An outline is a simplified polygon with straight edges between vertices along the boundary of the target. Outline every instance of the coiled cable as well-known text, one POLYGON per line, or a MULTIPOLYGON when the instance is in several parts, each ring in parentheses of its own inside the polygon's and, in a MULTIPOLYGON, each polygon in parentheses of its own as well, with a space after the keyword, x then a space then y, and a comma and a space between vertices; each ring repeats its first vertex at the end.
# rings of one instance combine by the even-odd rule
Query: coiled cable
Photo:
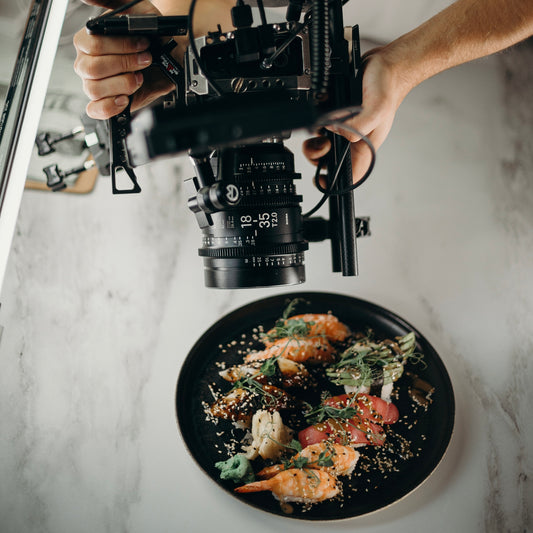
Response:
POLYGON ((330 50, 329 17, 329 9, 328 0, 313 0, 311 8, 312 16, 312 22, 310 30, 310 47, 311 69, 311 87, 316 99, 321 100, 326 99, 328 90, 330 62, 329 58, 330 50))

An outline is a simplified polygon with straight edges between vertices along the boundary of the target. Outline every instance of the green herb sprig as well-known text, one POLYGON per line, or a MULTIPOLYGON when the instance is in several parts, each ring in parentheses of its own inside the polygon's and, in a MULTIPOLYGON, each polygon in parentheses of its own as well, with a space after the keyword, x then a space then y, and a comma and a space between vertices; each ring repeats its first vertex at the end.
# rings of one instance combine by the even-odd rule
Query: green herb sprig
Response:
POLYGON ((309 409, 304 415, 307 421, 311 424, 316 424, 328 419, 342 420, 342 421, 351 419, 357 416, 361 415, 361 410, 358 405, 354 401, 355 396, 346 406, 340 407, 329 405, 323 403, 316 407, 309 409))
POLYGON ((326 375, 334 384, 358 387, 364 386, 369 387, 375 382, 381 382, 385 384, 392 383, 401 377, 406 360, 415 363, 422 362, 423 355, 415 352, 416 340, 414 332, 410 332, 406 335, 393 341, 388 340, 379 342, 373 342, 371 333, 365 338, 360 340, 343 352, 339 361, 326 369, 326 375))
MULTIPOLYGON (((292 457, 285 459, 282 463, 285 469, 293 468, 304 469, 313 468, 314 466, 323 467, 330 467, 334 465, 332 457, 336 453, 333 447, 327 446, 325 450, 322 450, 316 460, 311 461, 306 457, 297 454, 292 457)), ((288 445, 285 446, 288 448, 298 450, 298 453, 302 451, 301 445, 298 441, 294 440, 288 445)))
POLYGON ((271 342, 281 338, 296 339, 309 336, 310 328, 315 323, 311 321, 307 322, 302 319, 288 319, 294 312, 297 305, 303 299, 295 298, 289 302, 282 314, 281 318, 276 321, 274 326, 271 331, 262 335, 263 338, 271 342))

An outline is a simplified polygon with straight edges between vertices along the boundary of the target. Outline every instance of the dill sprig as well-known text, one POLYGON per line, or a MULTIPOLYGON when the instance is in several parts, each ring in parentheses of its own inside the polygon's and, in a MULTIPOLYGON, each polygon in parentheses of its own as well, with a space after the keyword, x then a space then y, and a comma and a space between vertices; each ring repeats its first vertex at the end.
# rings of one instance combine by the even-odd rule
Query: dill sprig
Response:
POLYGON ((343 352, 339 361, 326 369, 326 375, 334 384, 358 387, 364 386, 368 387, 375 383, 390 384, 402 376, 404 364, 408 361, 415 363, 422 361, 423 355, 415 352, 416 339, 413 331, 402 337, 397 337, 395 341, 387 340, 376 342, 372 340, 371 331, 368 336, 360 340, 343 352))

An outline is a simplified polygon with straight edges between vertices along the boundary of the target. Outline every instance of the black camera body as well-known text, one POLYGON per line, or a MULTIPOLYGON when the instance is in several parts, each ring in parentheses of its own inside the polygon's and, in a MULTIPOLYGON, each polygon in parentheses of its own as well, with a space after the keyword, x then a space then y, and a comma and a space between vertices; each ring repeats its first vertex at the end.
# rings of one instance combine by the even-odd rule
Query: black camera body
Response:
MULTIPOLYGON (((294 156, 283 143, 295 129, 315 130, 339 120, 339 115, 357 114, 361 104, 361 77, 358 28, 352 27, 346 40, 342 19, 342 0, 313 0, 301 23, 300 14, 288 9, 288 22, 267 24, 262 10, 262 23, 254 27, 250 7, 238 2, 232 13, 235 31, 223 33, 220 29, 195 39, 191 33, 194 2, 188 17, 177 17, 182 27, 187 23, 190 41, 182 67, 171 60, 167 49, 154 43, 152 55, 176 84, 176 91, 164 104, 143 110, 131 118, 127 112, 109 120, 110 165, 114 193, 140 192, 132 167, 148 163, 159 157, 188 153, 196 171, 196 176, 186 181, 189 208, 195 215, 202 233, 199 255, 203 258, 206 286, 221 288, 239 288, 302 283, 305 279, 304 256, 309 241, 331 239, 333 270, 349 276, 357 273, 356 236, 369 234, 368 219, 354 217, 349 141, 327 131, 332 147, 320 167, 328 172, 322 176, 327 184, 324 200, 329 202, 329 220, 302 215, 302 197, 297 194, 294 182, 302 177, 294 169, 294 156), (119 190, 114 182, 117 171, 126 171, 133 185, 131 189, 119 190)), ((115 16, 111 33, 120 25, 115 16)), ((156 26, 150 22, 137 25, 144 28, 156 26)), ((106 33, 100 20, 100 27, 93 31, 106 33)))
POLYGON ((201 67, 197 61, 189 46, 185 57, 187 84, 187 104, 189 105, 213 92, 206 78, 201 71, 202 66, 209 72, 210 79, 215 80, 223 94, 241 94, 247 92, 262 92, 274 89, 285 89, 290 91, 294 97, 306 96, 311 87, 308 29, 291 40, 284 50, 271 61, 271 56, 293 36, 288 22, 255 27, 237 29, 233 32, 225 33, 218 31, 195 40, 203 63, 201 67))

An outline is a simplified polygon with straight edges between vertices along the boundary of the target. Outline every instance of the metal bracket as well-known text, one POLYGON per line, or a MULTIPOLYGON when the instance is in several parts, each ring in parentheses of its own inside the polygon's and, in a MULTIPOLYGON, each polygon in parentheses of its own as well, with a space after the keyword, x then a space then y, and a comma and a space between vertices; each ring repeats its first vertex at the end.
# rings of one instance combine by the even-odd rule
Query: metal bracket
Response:
POLYGON ((131 115, 130 116, 131 97, 130 102, 124 111, 108 120, 110 159, 110 169, 112 184, 112 190, 113 194, 127 194, 140 193, 141 189, 139 185, 135 174, 129 163, 125 144, 125 140, 129 132, 131 115), (119 189, 117 186, 117 174, 125 172, 132 184, 132 187, 128 189, 119 189))

